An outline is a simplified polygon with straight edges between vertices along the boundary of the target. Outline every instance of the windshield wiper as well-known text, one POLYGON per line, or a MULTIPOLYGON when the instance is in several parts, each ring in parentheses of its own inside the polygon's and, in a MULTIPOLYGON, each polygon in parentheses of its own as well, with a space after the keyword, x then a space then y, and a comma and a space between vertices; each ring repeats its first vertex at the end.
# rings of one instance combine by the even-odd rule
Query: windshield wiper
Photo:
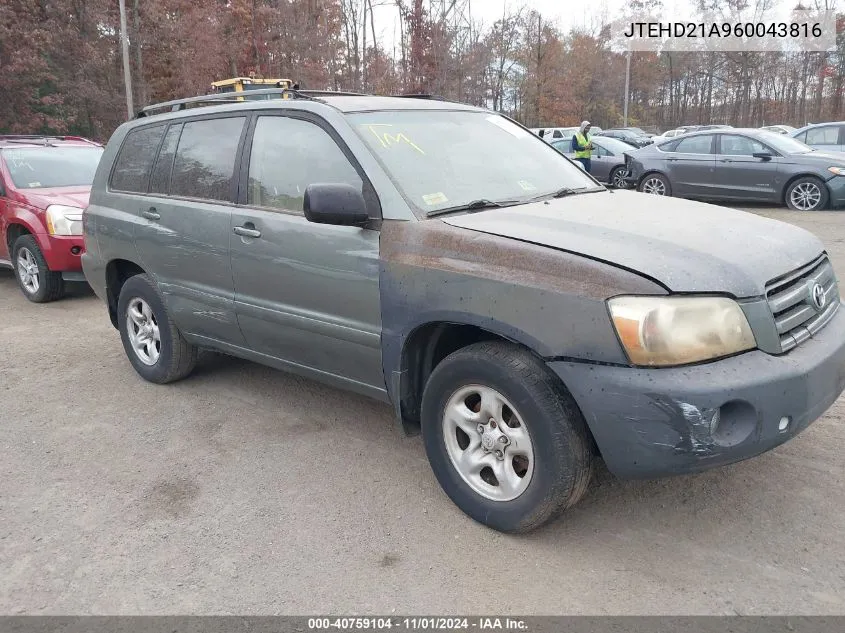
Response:
POLYGON ((460 211, 479 210, 491 208, 499 208, 513 205, 516 202, 510 201, 497 202, 487 199, 478 199, 465 204, 434 210, 426 213, 426 217, 430 217, 443 214, 460 211))
POLYGON ((603 187, 577 188, 564 187, 556 191, 531 198, 528 202, 533 202, 550 199, 566 197, 572 195, 577 195, 602 191, 607 190, 603 187))

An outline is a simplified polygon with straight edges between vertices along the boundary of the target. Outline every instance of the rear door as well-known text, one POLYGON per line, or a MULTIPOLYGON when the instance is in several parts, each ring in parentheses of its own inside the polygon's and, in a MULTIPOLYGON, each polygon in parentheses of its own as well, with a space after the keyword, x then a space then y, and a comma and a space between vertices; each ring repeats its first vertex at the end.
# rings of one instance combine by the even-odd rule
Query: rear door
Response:
POLYGON ((234 289, 229 252, 231 213, 237 190, 234 172, 238 152, 247 128, 245 116, 219 116, 171 123, 163 138, 150 179, 148 195, 137 201, 136 207, 141 219, 136 228, 135 243, 144 268, 152 273, 165 297, 172 317, 182 331, 193 336, 234 344, 243 344, 234 309, 234 289))
POLYGON ((754 139, 740 134, 720 134, 715 174, 715 181, 720 188, 719 197, 776 202, 778 199, 781 159, 774 150, 754 139), (753 153, 768 152, 773 156, 768 159, 754 157, 753 153))
POLYGON ((315 224, 304 218, 302 201, 307 185, 315 183, 342 183, 364 188, 363 172, 331 128, 318 117, 293 112, 257 116, 241 169, 240 205, 231 216, 232 247, 231 252, 237 317, 249 347, 257 353, 283 360, 294 370, 297 366, 341 379, 347 386, 366 392, 384 391, 385 385, 381 357, 381 324, 379 286, 379 234, 375 223, 372 228, 315 224))
POLYGON ((591 162, 591 175, 598 180, 602 182, 607 182, 611 168, 619 162, 614 160, 611 153, 607 149, 601 145, 599 140, 593 139, 594 150, 591 162))
POLYGON ((713 182, 716 163, 715 152, 715 134, 701 134, 693 136, 685 136, 673 145, 673 149, 666 158, 666 170, 671 183, 673 195, 682 196, 710 196, 717 187, 713 182))

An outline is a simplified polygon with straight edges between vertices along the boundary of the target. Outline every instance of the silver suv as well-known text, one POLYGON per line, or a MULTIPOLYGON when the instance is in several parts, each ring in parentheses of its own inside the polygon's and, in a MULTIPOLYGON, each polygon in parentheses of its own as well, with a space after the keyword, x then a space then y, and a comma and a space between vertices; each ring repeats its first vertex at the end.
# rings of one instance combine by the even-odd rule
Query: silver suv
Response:
POLYGON ((529 531, 575 503, 586 492, 597 456, 620 478, 653 477, 696 471, 758 455, 796 435, 824 412, 845 388, 845 318, 834 273, 820 241, 797 227, 718 207, 604 188, 545 142, 504 116, 477 108, 435 100, 290 92, 287 99, 216 103, 209 97, 164 104, 121 126, 106 146, 84 219, 86 277, 107 307, 133 368, 146 380, 163 384, 189 375, 203 347, 308 376, 391 403, 399 426, 408 433, 421 430, 430 464, 445 492, 468 516, 501 531, 529 531))

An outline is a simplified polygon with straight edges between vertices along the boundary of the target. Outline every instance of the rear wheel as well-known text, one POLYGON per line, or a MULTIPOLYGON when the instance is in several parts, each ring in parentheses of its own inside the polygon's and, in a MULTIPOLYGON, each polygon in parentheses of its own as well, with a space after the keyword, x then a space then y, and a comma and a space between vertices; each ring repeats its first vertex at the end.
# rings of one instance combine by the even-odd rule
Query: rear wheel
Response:
POLYGON ((583 417, 566 389, 542 362, 525 349, 509 343, 485 342, 469 346, 450 355, 436 367, 425 387, 422 406, 422 429, 426 452, 436 477, 446 493, 460 509, 477 521, 502 532, 524 532, 538 527, 578 501, 587 489, 592 473, 593 458, 589 436, 583 417))
POLYGON ((785 200, 788 208, 798 211, 810 211, 821 210, 827 207, 829 199, 829 194, 826 185, 820 180, 814 177, 804 177, 796 180, 788 186, 785 196, 785 200))
POLYGON ((624 188, 628 187, 626 179, 629 172, 625 167, 619 166, 611 170, 608 180, 610 184, 617 188, 624 188))
POLYGON ((648 174, 641 182, 639 186, 639 191, 644 193, 663 196, 671 196, 671 186, 668 179, 661 174, 654 173, 652 174, 648 174))
POLYGON ((43 303, 54 301, 62 297, 64 293, 64 284, 61 273, 50 271, 36 240, 32 235, 22 235, 15 242, 13 248, 13 259, 15 272, 18 283, 25 296, 32 302, 43 303))
POLYGON ((135 369, 142 378, 151 382, 162 384, 182 379, 191 373, 197 361, 197 348, 186 341, 167 313, 164 303, 156 287, 147 275, 132 276, 123 284, 118 301, 118 324, 126 355, 135 369))

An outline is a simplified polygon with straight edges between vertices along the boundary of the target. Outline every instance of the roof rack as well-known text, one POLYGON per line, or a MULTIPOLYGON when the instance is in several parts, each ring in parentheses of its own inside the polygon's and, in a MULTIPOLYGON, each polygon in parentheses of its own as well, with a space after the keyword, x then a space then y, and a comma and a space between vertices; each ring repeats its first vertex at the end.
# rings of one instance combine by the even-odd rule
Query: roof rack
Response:
POLYGON ((281 97, 288 95, 294 99, 303 99, 313 101, 322 101, 319 96, 364 96, 360 93, 332 91, 308 90, 298 90, 287 88, 268 88, 239 92, 217 93, 168 101, 144 107, 134 118, 145 117, 156 111, 168 109, 172 112, 183 110, 190 106, 212 105, 218 103, 243 102, 244 97, 277 95, 281 97))
POLYGON ((14 134, 0 134, 0 141, 18 142, 23 143, 37 141, 41 141, 45 144, 51 141, 78 141, 99 146, 100 144, 84 137, 73 135, 36 135, 14 134))

